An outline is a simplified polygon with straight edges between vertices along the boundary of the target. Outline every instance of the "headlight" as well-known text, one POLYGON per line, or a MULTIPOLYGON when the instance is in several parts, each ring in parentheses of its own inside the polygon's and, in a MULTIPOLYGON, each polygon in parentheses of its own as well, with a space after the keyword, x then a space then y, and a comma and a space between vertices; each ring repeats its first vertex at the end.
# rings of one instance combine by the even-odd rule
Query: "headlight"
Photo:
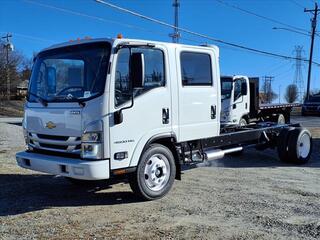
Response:
POLYGON ((81 157, 87 159, 102 159, 103 157, 103 128, 102 121, 96 121, 89 124, 88 125, 82 135, 81 140, 81 157))
POLYGON ((102 141, 103 135, 102 137, 102 132, 86 132, 88 133, 83 133, 82 137, 81 150, 82 150, 81 153, 82 158, 97 159, 102 159, 103 157, 103 145, 102 141))
POLYGON ((82 158, 93 159, 101 159, 103 158, 102 153, 103 148, 102 143, 95 144, 93 143, 82 143, 82 158))
POLYGON ((82 142, 100 142, 102 140, 102 136, 101 132, 86 132, 88 133, 84 133, 82 136, 82 142))

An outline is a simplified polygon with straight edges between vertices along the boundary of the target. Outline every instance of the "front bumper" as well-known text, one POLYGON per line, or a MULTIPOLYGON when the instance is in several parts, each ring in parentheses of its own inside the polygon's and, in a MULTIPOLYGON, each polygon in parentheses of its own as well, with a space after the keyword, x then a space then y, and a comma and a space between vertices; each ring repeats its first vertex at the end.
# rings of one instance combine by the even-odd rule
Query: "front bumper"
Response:
POLYGON ((16 159, 17 163, 20 167, 37 171, 57 175, 79 179, 90 180, 94 180, 109 179, 110 175, 109 160, 89 161, 72 158, 59 157, 35 153, 27 152, 23 151, 16 154, 16 159))

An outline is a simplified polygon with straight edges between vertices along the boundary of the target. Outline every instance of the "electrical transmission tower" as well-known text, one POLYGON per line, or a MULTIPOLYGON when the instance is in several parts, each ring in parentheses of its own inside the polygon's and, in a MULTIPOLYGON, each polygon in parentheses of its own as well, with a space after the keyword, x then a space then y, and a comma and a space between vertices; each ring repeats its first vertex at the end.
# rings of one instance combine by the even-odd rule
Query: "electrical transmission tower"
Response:
POLYGON ((298 90, 298 98, 299 102, 303 102, 304 95, 305 91, 304 82, 302 72, 302 60, 303 46, 298 46, 300 45, 296 46, 294 51, 296 55, 295 68, 295 73, 293 83, 297 86, 298 90))
POLYGON ((179 41, 180 35, 178 23, 179 23, 179 9, 180 5, 179 0, 173 0, 173 4, 172 5, 174 8, 174 32, 171 34, 168 35, 172 38, 172 42, 174 43, 178 43, 179 41))
POLYGON ((264 94, 264 98, 265 103, 271 103, 274 97, 274 93, 275 94, 272 89, 272 82, 274 79, 274 77, 272 76, 264 76, 263 79, 262 91, 264 94))

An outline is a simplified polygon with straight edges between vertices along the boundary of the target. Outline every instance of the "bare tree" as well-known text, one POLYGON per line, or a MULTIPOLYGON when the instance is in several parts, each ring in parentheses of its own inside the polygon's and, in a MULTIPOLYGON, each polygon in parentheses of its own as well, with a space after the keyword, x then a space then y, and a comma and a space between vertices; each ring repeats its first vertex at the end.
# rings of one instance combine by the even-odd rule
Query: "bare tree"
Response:
POLYGON ((292 103, 296 101, 298 98, 298 89, 296 85, 295 84, 291 84, 289 85, 288 85, 286 89, 285 98, 288 103, 292 103))
POLYGON ((7 77, 7 67, 10 69, 8 70, 11 84, 11 94, 14 94, 16 90, 16 86, 23 81, 29 79, 30 75, 32 62, 27 58, 19 51, 16 51, 10 52, 9 57, 9 63, 7 66, 6 55, 6 51, 3 43, 1 41, 0 44, 0 98, 5 96, 6 94, 7 87, 6 83, 7 77))

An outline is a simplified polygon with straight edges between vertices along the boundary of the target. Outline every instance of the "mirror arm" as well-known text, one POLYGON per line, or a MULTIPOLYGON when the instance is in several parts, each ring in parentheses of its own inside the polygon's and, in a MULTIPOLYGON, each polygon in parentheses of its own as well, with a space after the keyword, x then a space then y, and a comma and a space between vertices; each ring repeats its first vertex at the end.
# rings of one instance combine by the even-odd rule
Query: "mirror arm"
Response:
POLYGON ((133 83, 131 81, 131 86, 132 91, 131 98, 131 104, 128 106, 121 108, 116 112, 118 112, 118 116, 121 116, 121 117, 117 119, 121 121, 117 121, 117 123, 114 118, 115 124, 119 124, 122 123, 122 112, 124 110, 132 108, 134 105, 134 89, 132 87, 133 87, 133 83))
POLYGON ((128 106, 124 107, 117 111, 119 111, 120 114, 123 110, 124 110, 132 108, 134 105, 134 95, 132 90, 131 100, 131 104, 128 106))

